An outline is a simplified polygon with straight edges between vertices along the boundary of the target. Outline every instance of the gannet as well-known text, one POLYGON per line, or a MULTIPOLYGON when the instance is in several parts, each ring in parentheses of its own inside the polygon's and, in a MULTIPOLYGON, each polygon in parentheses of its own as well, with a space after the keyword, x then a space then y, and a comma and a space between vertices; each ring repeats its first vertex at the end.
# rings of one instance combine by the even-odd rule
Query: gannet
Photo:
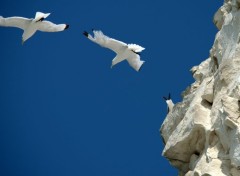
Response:
POLYGON ((172 112, 173 106, 174 108, 174 103, 172 102, 170 93, 169 92, 168 98, 164 97, 163 98, 166 102, 168 107, 167 110, 168 114, 171 110, 172 112))
POLYGON ((134 68, 138 72, 145 61, 140 60, 140 52, 146 48, 144 48, 135 44, 127 44, 123 42, 116 40, 107 36, 102 33, 102 31, 93 30, 94 36, 94 37, 89 34, 88 32, 84 31, 83 33, 87 38, 103 47, 108 48, 112 50, 117 54, 115 58, 112 61, 111 69, 114 65, 115 65, 119 63, 124 60, 127 60, 130 66, 134 68))
POLYGON ((41 12, 36 12, 35 18, 34 19, 30 18, 32 19, 21 17, 11 17, 5 18, 1 16, 0 17, 0 26, 9 27, 16 27, 21 29, 24 31, 22 37, 22 44, 28 39, 38 30, 44 32, 57 32, 62 31, 68 28, 70 26, 67 24, 55 24, 49 21, 45 21, 44 19, 48 17, 50 14, 51 13, 47 13, 45 14, 41 12))

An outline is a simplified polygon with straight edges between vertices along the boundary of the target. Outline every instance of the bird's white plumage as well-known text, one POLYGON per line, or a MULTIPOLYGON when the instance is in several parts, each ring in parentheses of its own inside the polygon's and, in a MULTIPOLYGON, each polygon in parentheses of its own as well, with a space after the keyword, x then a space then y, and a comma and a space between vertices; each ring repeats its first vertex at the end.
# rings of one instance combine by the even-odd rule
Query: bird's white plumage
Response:
POLYGON ((86 33, 83 35, 85 35, 92 41, 104 47, 108 48, 112 50, 117 54, 115 58, 112 61, 112 67, 118 63, 124 60, 127 60, 130 66, 132 66, 138 72, 144 62, 140 60, 140 55, 139 57, 138 53, 145 49, 145 48, 135 44, 127 44, 123 42, 109 37, 103 34, 102 31, 99 31, 93 30, 94 36, 89 35, 91 34, 86 33))
POLYGON ((53 23, 49 21, 42 21, 42 22, 38 24, 38 30, 42 31, 43 32, 55 32, 62 31, 66 28, 66 24, 58 24, 58 25, 53 23))
POLYGON ((93 31, 94 35, 94 38, 91 37, 90 39, 92 38, 95 43, 97 43, 103 47, 109 48, 110 49, 117 53, 123 49, 127 48, 127 44, 123 42, 113 39, 103 34, 102 31, 93 31))
POLYGON ((140 69, 142 65, 145 61, 141 61, 140 58, 141 57, 137 54, 135 54, 132 56, 127 58, 127 60, 130 66, 132 66, 136 71, 140 71, 138 70, 140 69))
POLYGON ((166 101, 168 108, 168 112, 171 112, 174 106, 174 104, 171 99, 167 100, 166 101))
POLYGON ((31 19, 20 17, 15 17, 3 18, 1 15, 0 17, 0 26, 11 27, 15 27, 19 28, 23 30, 25 30, 30 23, 31 23, 31 19))
POLYGON ((136 52, 140 52, 144 50, 145 48, 142 47, 136 44, 128 44, 128 48, 136 52))
POLYGON ((4 17, 0 16, 0 26, 11 27, 16 27, 21 29, 24 30, 22 37, 22 42, 26 41, 28 39, 38 30, 45 32, 57 32, 62 31, 68 27, 68 25, 64 24, 55 24, 49 21, 43 21, 43 19, 44 19, 50 15, 50 13, 46 13, 46 14, 41 12, 37 12, 34 19, 30 19, 21 17, 14 17, 2 18, 4 17))

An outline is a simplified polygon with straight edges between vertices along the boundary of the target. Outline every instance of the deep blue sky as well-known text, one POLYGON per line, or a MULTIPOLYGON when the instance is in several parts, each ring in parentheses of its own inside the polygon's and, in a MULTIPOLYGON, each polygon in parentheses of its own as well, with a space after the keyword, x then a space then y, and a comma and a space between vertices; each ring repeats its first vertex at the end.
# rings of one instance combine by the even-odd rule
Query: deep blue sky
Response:
POLYGON ((46 19, 58 23, 67 23, 71 26, 67 31, 56 33, 46 33, 38 32, 22 46, 21 41, 22 29, 0 27, 0 45, 1 49, 0 70, 0 176, 7 176, 144 176, 177 175, 176 169, 172 168, 166 159, 160 156, 164 146, 158 131, 166 115, 166 105, 162 98, 171 92, 174 103, 181 100, 181 92, 193 82, 189 69, 207 58, 215 37, 217 30, 212 21, 213 16, 217 9, 222 5, 223 1, 215 1, 203 0, 195 2, 191 0, 181 1, 177 0, 169 1, 150 0, 146 1, 132 0, 72 1, 68 0, 48 1, 1 0, 0 15, 6 17, 15 16, 34 17, 36 11, 48 12, 53 13, 46 19), (111 51, 101 47, 91 42, 82 35, 83 30, 91 31, 92 28, 101 30, 110 37, 129 43, 136 43, 146 48, 141 55, 142 60, 146 61, 139 73, 130 68, 127 62, 123 62, 110 69, 111 61, 116 54, 111 51))

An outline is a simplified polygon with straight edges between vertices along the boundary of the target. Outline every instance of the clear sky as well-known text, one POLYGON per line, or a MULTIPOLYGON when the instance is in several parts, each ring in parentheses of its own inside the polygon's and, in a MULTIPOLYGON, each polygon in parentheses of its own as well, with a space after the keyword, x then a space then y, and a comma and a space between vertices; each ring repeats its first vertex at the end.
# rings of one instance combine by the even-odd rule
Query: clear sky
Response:
POLYGON ((0 15, 5 17, 18 16, 34 18, 36 11, 52 13, 47 19, 56 23, 68 23, 71 27, 64 32, 54 33, 48 33, 38 32, 22 46, 21 41, 22 29, 0 27, 0 48, 1 53, 0 70, 0 176, 7 176, 150 176, 163 176, 177 175, 177 170, 170 166, 169 162, 161 155, 163 144, 159 133, 159 129, 166 115, 167 107, 161 96, 167 96, 170 91, 174 102, 181 102, 181 92, 194 81, 189 71, 193 65, 197 65, 209 56, 209 51, 213 43, 217 30, 212 21, 214 14, 223 2, 206 0, 196 1, 188 0, 182 1, 176 0, 170 1, 148 0, 124 0, 118 1, 108 0, 94 1, 90 0, 82 1, 61 0, 55 1, 46 1, 7 0, 1 1, 0 15), (123 62, 110 69, 111 61, 114 57, 115 53, 90 41, 81 34, 85 30, 90 32, 92 28, 101 30, 110 37, 129 43, 136 43, 146 48, 141 55, 141 59, 146 61, 139 73, 129 66, 127 62, 123 62))

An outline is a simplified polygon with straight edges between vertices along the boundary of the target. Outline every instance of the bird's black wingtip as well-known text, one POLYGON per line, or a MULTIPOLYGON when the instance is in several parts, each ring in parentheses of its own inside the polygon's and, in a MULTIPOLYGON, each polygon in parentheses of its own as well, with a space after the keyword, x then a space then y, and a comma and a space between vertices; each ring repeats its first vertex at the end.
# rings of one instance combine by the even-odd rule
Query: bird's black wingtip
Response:
POLYGON ((69 28, 69 25, 67 23, 64 29, 65 30, 69 28))
POLYGON ((168 100, 167 98, 163 96, 163 98, 165 101, 168 100))
POLYGON ((164 101, 165 99, 166 101, 171 99, 171 94, 169 92, 168 97, 163 97, 164 101))
POLYGON ((83 33, 84 36, 88 37, 89 33, 85 31, 83 33))

